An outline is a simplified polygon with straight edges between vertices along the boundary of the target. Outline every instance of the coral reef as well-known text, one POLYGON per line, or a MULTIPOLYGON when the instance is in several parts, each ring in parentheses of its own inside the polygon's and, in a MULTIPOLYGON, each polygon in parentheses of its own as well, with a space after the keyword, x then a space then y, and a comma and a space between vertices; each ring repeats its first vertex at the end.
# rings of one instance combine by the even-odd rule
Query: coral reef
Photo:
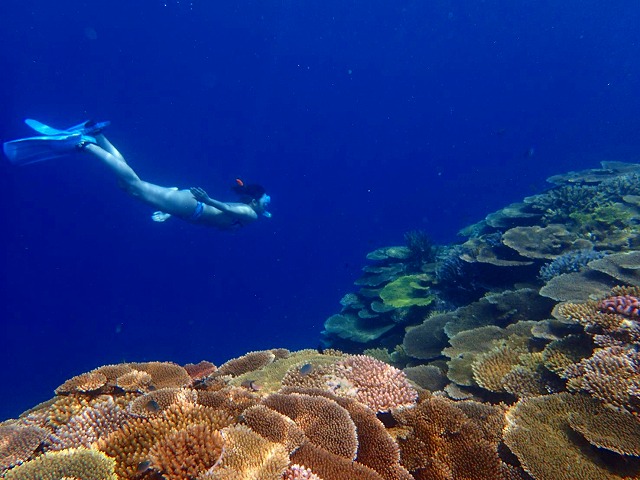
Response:
POLYGON ((404 246, 381 247, 370 253, 356 288, 342 297, 340 311, 326 320, 322 348, 293 352, 280 348, 251 352, 217 366, 207 361, 182 366, 171 362, 126 363, 100 367, 62 383, 52 399, 0 424, 0 479, 80 479, 345 480, 453 480, 640 479, 640 165, 604 162, 601 168, 554 176, 550 190, 504 207, 460 232, 466 239, 458 245, 434 246, 424 232, 407 232, 404 246))

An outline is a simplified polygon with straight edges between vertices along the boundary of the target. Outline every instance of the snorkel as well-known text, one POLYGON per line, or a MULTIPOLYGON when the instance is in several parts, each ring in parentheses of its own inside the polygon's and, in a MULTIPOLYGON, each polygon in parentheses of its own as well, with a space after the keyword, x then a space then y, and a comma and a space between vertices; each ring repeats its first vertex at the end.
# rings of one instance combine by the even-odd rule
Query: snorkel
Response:
POLYGON ((263 216, 271 219, 272 215, 267 209, 271 201, 271 197, 266 193, 265 188, 257 184, 245 184, 240 178, 236 178, 236 184, 231 188, 240 196, 243 203, 256 205, 258 207, 257 211, 263 216))

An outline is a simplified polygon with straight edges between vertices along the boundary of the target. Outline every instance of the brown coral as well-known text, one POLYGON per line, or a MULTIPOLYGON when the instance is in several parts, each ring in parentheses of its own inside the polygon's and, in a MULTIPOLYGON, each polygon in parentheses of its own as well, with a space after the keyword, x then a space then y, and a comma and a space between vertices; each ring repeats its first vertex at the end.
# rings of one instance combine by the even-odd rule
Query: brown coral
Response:
POLYGON ((155 389, 172 388, 178 388, 191 386, 192 380, 186 370, 181 366, 171 362, 145 362, 143 363, 133 363, 127 364, 133 369, 148 373, 152 378, 152 384, 155 389))
POLYGON ((351 460, 355 459, 358 444, 355 425, 348 412, 334 401, 326 398, 299 394, 272 394, 263 400, 264 405, 292 419, 312 443, 331 453, 351 460))
POLYGON ((188 374, 194 381, 198 380, 202 380, 217 371, 217 367, 212 363, 204 360, 196 364, 186 364, 184 367, 188 374))
POLYGON ((196 404, 198 396, 195 390, 179 388, 165 388, 148 393, 137 398, 129 404, 128 412, 133 415, 145 417, 149 417, 159 415, 164 410, 175 404, 196 404))
POLYGON ((231 375, 235 377, 245 373, 257 370, 271 363, 276 359, 276 355, 270 350, 266 350, 262 351, 258 351, 250 352, 240 357, 228 361, 219 367, 217 373, 219 375, 231 375))
POLYGON ((257 405, 245 410, 242 415, 245 423, 254 431, 270 441, 283 444, 286 448, 288 452, 292 452, 302 444, 306 439, 304 432, 290 418, 263 405, 257 405))
POLYGON ((340 456, 332 454, 310 442, 306 442, 297 450, 291 456, 291 461, 298 464, 307 465, 319 476, 324 480, 343 480, 347 479, 370 480, 385 480, 377 472, 363 465, 340 456))
POLYGON ((634 349, 617 347, 600 348, 589 358, 567 368, 564 374, 569 380, 566 386, 573 391, 583 390, 607 404, 636 413, 640 413, 640 353, 634 349))
POLYGON ((501 478, 501 462, 499 458, 494 434, 488 435, 453 402, 440 397, 432 396, 424 399, 415 407, 393 412, 394 417, 410 431, 398 438, 401 452, 402 464, 410 471, 417 480, 457 478, 467 478, 493 480, 501 478))
POLYGON ((283 445, 268 441, 244 425, 233 425, 222 430, 224 446, 219 462, 205 473, 198 477, 203 480, 280 480, 289 463, 289 457, 283 445))
POLYGON ((107 383, 107 377, 101 373, 93 371, 94 372, 88 372, 71 378, 55 389, 55 394, 60 395, 79 392, 80 393, 96 392, 107 383))
POLYGON ((590 410, 586 412, 574 412, 570 413, 567 420, 572 429, 583 435, 592 445, 609 450, 622 455, 640 456, 640 419, 625 411, 608 408, 596 402, 592 402, 589 406, 590 410))
POLYGON ((136 392, 143 393, 147 392, 151 389, 153 380, 151 375, 149 373, 131 369, 131 371, 116 378, 115 384, 116 386, 126 392, 136 392))
POLYGON ((625 476, 613 469, 625 467, 623 462, 609 462, 605 464, 597 455, 597 451, 587 449, 570 429, 568 422, 569 415, 575 414, 581 417, 591 415, 598 402, 584 395, 574 395, 567 393, 549 395, 529 398, 521 400, 510 409, 507 415, 507 426, 505 430, 504 441, 520 461, 525 470, 535 478, 545 479, 572 480, 577 478, 598 480, 619 479, 625 476))
POLYGON ((581 304, 569 303, 559 305, 557 309, 558 316, 581 324, 587 333, 593 336, 595 343, 601 346, 607 346, 624 345, 634 343, 640 343, 640 324, 638 317, 615 311, 615 305, 612 312, 609 309, 611 301, 613 306, 619 296, 614 295, 599 302, 589 301, 581 304))
POLYGON ((194 424, 165 436, 151 448, 149 454, 151 461, 151 467, 162 474, 167 480, 182 480, 186 478, 193 478, 213 467, 220 458, 223 446, 223 439, 221 433, 208 424, 194 424))
POLYGON ((27 426, 17 423, 13 424, 12 423, 0 425, 0 473, 4 470, 29 460, 35 451, 40 445, 50 434, 45 430, 36 426, 27 426))
POLYGON ((157 415, 148 418, 142 417, 134 418, 120 429, 105 438, 101 438, 94 446, 116 460, 116 473, 122 478, 133 478, 138 474, 139 466, 149 461, 150 451, 167 437, 179 431, 188 429, 193 425, 207 425, 213 430, 219 430, 235 421, 225 412, 193 403, 179 402, 170 405, 157 415))

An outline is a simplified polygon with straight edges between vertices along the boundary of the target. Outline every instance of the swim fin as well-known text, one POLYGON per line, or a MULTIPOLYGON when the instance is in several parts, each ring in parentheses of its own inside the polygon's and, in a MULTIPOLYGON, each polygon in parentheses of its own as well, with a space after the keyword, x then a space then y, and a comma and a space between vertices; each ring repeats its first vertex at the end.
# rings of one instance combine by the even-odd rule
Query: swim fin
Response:
POLYGON ((30 137, 3 143, 3 151, 11 163, 15 165, 24 165, 63 157, 69 154, 88 143, 97 143, 93 136, 99 133, 111 123, 107 121, 101 122, 86 121, 80 124, 62 130, 51 127, 33 119, 25 119, 26 124, 42 136, 30 137))
POLYGON ((12 164, 21 166, 43 161, 64 157, 75 151, 85 142, 95 143, 95 139, 78 133, 73 134, 33 137, 25 138, 3 143, 3 150, 5 155, 12 164))
POLYGON ((84 135, 95 135, 101 132, 105 128, 110 125, 111 121, 96 122, 89 120, 63 130, 61 130, 51 127, 33 119, 24 119, 25 124, 40 134, 48 136, 55 135, 67 135, 76 133, 80 133, 84 135))

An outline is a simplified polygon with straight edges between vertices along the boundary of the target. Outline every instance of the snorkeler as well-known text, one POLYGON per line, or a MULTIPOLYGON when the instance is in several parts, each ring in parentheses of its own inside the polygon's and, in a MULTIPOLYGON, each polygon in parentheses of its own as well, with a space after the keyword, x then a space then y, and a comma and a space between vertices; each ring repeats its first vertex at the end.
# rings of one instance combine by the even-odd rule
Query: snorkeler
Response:
POLYGON ((117 176, 120 186, 132 196, 158 209, 152 216, 153 221, 162 222, 174 215, 189 222, 225 230, 235 229, 249 224, 257 220, 260 214, 270 219, 271 215, 267 210, 270 200, 264 188, 258 184, 246 185, 238 178, 232 189, 240 196, 240 202, 235 203, 223 202, 211 198, 202 188, 196 187, 185 190, 160 186, 141 180, 117 149, 111 144, 101 132, 110 122, 97 123, 87 122, 62 131, 28 118, 25 123, 43 136, 24 138, 4 143, 3 150, 10 162, 15 165, 24 165, 62 157, 77 152, 87 152, 98 158, 112 170, 117 176))

